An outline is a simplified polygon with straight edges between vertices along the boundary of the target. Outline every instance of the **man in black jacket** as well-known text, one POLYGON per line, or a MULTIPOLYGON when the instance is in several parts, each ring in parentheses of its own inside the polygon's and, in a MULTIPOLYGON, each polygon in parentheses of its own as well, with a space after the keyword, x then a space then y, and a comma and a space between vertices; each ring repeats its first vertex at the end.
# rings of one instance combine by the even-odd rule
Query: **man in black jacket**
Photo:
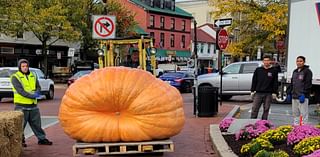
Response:
POLYGON ((308 122, 308 106, 309 100, 312 84, 312 72, 309 68, 309 66, 305 65, 305 57, 303 56, 298 56, 296 60, 297 69, 294 70, 292 75, 290 88, 289 86, 290 91, 288 91, 288 99, 289 101, 292 97, 292 109, 294 120, 294 125, 301 125, 308 122), (300 118, 301 115, 301 120, 300 118))
POLYGON ((263 104, 263 112, 262 117, 263 121, 268 119, 269 110, 273 95, 274 95, 274 97, 277 92, 278 88, 278 70, 272 67, 270 63, 271 63, 271 57, 269 56, 264 56, 263 59, 263 66, 256 69, 253 76, 252 81, 251 90, 251 94, 253 98, 253 104, 252 108, 251 117, 252 119, 256 119, 258 116, 259 110, 261 106, 262 102, 263 104))

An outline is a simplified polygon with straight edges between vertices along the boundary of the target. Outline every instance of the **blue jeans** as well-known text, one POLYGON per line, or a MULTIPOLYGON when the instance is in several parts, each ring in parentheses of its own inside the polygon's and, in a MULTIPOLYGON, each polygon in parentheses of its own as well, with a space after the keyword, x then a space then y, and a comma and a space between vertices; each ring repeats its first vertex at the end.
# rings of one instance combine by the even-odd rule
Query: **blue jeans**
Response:
MULTIPOLYGON (((45 139, 46 139, 46 135, 44 131, 41 127, 41 121, 39 109, 38 107, 28 108, 22 107, 24 106, 15 105, 15 109, 14 110, 22 111, 24 114, 24 118, 23 129, 25 129, 27 123, 29 123, 30 126, 35 135, 38 139, 39 141, 45 139)), ((23 133, 23 142, 25 138, 23 133)))
POLYGON ((272 94, 270 93, 256 93, 253 99, 253 104, 252 108, 251 117, 252 119, 256 119, 258 116, 259 110, 263 102, 263 110, 262 119, 267 121, 268 117, 270 106, 272 99, 272 94))

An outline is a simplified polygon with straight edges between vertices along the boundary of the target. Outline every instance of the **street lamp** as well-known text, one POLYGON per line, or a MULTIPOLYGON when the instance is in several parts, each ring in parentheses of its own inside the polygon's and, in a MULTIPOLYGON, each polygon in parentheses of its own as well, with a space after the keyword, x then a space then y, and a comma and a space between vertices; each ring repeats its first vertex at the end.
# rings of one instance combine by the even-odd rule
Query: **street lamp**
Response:
POLYGON ((103 49, 99 49, 97 50, 98 56, 98 58, 99 68, 103 68, 103 64, 104 50, 103 49))
POLYGON ((153 75, 156 76, 156 51, 157 51, 155 47, 151 47, 150 49, 151 59, 151 64, 153 71, 153 75))
POLYGON ((115 48, 116 57, 116 61, 115 62, 116 66, 119 66, 120 64, 120 48, 118 44, 115 48))

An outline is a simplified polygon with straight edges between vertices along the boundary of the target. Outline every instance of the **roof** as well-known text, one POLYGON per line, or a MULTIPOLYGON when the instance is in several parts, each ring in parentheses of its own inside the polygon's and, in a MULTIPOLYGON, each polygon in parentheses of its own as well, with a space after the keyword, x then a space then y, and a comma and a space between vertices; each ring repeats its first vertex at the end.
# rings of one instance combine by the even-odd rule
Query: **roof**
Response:
POLYGON ((193 18, 192 14, 191 14, 176 6, 175 5, 175 9, 174 11, 169 9, 163 9, 156 7, 152 7, 147 5, 141 1, 139 0, 129 0, 132 2, 142 7, 146 10, 156 12, 167 14, 182 16, 186 17, 193 18))
POLYGON ((213 29, 215 30, 218 29, 214 27, 214 24, 209 23, 205 23, 205 24, 198 26, 198 28, 206 26, 208 26, 213 29))
MULTIPOLYGON (((197 28, 197 41, 200 42, 212 43, 216 43, 216 42, 215 38, 214 38, 199 28, 197 28)), ((194 39, 194 29, 192 29, 191 34, 191 39, 194 39)))

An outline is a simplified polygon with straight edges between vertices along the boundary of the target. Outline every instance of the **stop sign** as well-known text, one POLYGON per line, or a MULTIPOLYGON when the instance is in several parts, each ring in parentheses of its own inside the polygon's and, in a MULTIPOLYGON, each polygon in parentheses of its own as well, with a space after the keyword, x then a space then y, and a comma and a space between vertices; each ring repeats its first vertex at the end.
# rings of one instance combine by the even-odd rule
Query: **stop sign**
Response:
POLYGON ((218 45, 221 50, 223 50, 227 47, 228 43, 228 34, 226 30, 225 29, 221 29, 218 34, 218 45))

